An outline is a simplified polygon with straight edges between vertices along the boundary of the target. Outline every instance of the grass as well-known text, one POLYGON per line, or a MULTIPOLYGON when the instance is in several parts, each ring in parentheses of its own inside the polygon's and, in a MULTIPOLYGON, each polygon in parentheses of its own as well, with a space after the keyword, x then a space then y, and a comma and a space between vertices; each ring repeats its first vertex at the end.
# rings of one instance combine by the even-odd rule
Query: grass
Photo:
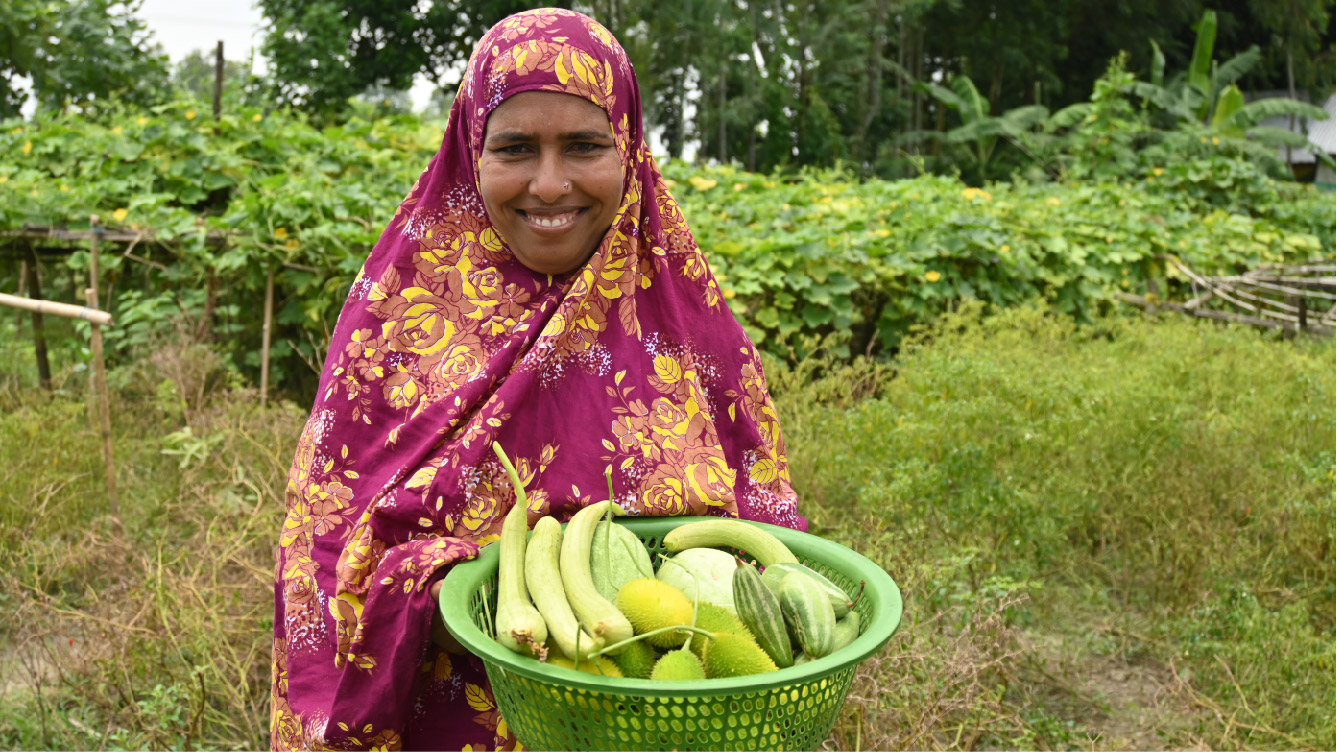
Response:
MULTIPOLYGON (((1248 331, 1180 321, 1103 320, 1082 329, 1033 309, 984 318, 969 310, 922 334, 893 365, 812 360, 795 370, 768 370, 784 421, 795 480, 814 531, 868 554, 896 577, 906 596, 906 621, 886 652, 863 666, 828 747, 841 749, 1114 748, 1178 747, 1327 749, 1334 743, 1333 557, 1334 353, 1332 344, 1282 341, 1248 331)), ((120 370, 114 407, 123 525, 114 524, 103 501, 100 444, 88 428, 77 361, 59 374, 54 397, 33 389, 20 348, 12 345, 0 369, 0 572, 0 687, 0 746, 8 748, 252 748, 267 745, 272 558, 287 468, 305 408, 284 403, 261 411, 252 392, 236 388, 208 348, 165 348, 120 370)))
POLYGON ((1175 706, 1159 743, 1174 746, 1326 749, 1333 741, 1333 584, 1334 354, 1332 346, 1276 341, 1254 333, 1172 320, 1154 324, 1113 318, 1079 330, 1067 321, 1025 308, 982 320, 974 311, 954 316, 903 354, 894 374, 864 365, 826 374, 784 374, 775 379, 799 488, 815 531, 871 555, 904 583, 910 620, 896 650, 867 672, 877 699, 853 704, 836 737, 843 748, 859 736, 867 748, 1160 746, 1154 738, 1113 738, 1103 717, 1120 703, 1092 672, 1143 669, 1157 684, 1128 689, 1175 706))

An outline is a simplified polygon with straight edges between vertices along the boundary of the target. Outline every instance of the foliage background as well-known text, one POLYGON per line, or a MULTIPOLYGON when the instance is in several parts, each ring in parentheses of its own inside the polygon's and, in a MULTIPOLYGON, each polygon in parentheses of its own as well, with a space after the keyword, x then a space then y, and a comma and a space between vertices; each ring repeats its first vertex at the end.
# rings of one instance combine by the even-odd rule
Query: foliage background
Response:
MULTIPOLYGON (((1063 183, 1021 180, 973 187, 958 178, 928 175, 901 181, 865 180, 842 168, 759 175, 729 167, 697 168, 672 161, 663 168, 736 313, 763 348, 792 362, 806 354, 805 338, 848 332, 839 353, 892 354, 905 333, 969 299, 1004 306, 1040 299, 1083 322, 1105 308, 1113 290, 1143 291, 1148 280, 1171 292, 1186 285, 1166 275, 1162 254, 1173 254, 1203 273, 1233 273, 1263 264, 1332 257, 1334 212, 1331 197, 1309 186, 1272 180, 1250 154, 1212 131, 1183 129, 1178 156, 1151 149, 1137 152, 1119 175, 1063 183)), ((119 323, 107 333, 114 364, 153 344, 153 333, 178 327, 219 346, 233 372, 258 383, 261 305, 267 272, 276 271, 277 299, 273 382, 297 397, 309 390, 349 284, 404 193, 439 145, 440 125, 409 115, 380 116, 371 108, 343 123, 317 128, 301 115, 236 105, 216 122, 201 105, 187 100, 146 110, 109 106, 93 118, 74 113, 0 122, 0 197, 0 228, 85 227, 94 212, 109 226, 154 233, 131 248, 104 249, 104 301, 119 323), (205 242, 209 232, 227 237, 222 247, 205 242)), ((44 266, 51 298, 75 300, 87 262, 86 246, 64 246, 68 263, 44 266)), ((27 246, 11 243, 0 260, 0 284, 14 290, 27 246)), ((83 333, 57 322, 54 331, 83 342, 83 333)), ((1071 137, 1080 144, 1094 135, 1076 127, 1071 137)), ((59 349, 78 358, 78 345, 59 349)))

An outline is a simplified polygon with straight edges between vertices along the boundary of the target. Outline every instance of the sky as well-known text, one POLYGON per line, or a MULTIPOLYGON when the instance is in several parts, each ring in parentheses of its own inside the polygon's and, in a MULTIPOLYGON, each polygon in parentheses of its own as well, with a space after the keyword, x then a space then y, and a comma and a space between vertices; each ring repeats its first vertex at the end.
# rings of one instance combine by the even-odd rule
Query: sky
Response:
MULTIPOLYGON (((139 12, 140 17, 152 31, 155 39, 175 63, 194 50, 203 50, 209 59, 219 40, 223 41, 225 59, 246 62, 254 52, 253 72, 260 74, 267 68, 259 50, 263 41, 262 14, 251 0, 144 0, 139 12)), ((410 93, 415 108, 420 109, 426 105, 435 86, 419 77, 410 93)))
MULTIPOLYGON (((260 51, 263 42, 262 13, 251 0, 145 0, 138 14, 153 33, 155 41, 160 44, 173 62, 178 62, 194 50, 202 50, 209 59, 219 40, 223 41, 225 59, 236 61, 252 60, 253 72, 263 75, 267 64, 260 51)), ((415 109, 422 110, 427 104, 436 85, 419 75, 409 92, 415 109)), ((657 153, 663 153, 659 134, 653 131, 648 134, 651 147, 657 153)), ((695 144, 689 144, 684 156, 690 160, 695 155, 695 144)))
POLYGON ((258 55, 263 36, 260 30, 262 20, 261 13, 250 0, 145 0, 138 13, 152 31, 156 42, 160 44, 174 62, 179 61, 194 49, 212 53, 219 40, 223 40, 225 59, 246 61, 253 50, 258 55))

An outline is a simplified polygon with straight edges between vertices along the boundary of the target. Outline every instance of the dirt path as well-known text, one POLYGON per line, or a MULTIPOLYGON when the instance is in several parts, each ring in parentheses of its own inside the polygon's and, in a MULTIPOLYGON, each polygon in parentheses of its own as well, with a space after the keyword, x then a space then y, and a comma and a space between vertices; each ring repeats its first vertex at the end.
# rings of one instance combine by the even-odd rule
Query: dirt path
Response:
POLYGON ((1146 657, 1127 657, 1122 651, 1107 655, 1092 649, 1093 642, 1090 638, 1048 633, 1026 633, 1024 637, 1032 657, 1028 668, 1042 675, 1042 682, 1053 689, 1040 698, 1048 711, 1073 724, 1078 736, 1086 736, 1093 750, 1210 749, 1199 733, 1208 718, 1183 695, 1182 685, 1170 667, 1146 657))

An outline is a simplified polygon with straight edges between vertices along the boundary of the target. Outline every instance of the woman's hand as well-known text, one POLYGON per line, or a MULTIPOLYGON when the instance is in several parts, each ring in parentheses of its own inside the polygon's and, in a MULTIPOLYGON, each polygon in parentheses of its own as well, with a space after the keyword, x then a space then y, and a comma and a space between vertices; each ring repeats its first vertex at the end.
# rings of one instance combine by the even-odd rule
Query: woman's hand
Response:
MULTIPOLYGON (((433 610, 431 634, 432 641, 447 652, 453 654, 460 655, 468 653, 465 649, 449 632, 446 628, 439 608, 434 606, 433 610)), ((439 597, 443 582, 439 580, 430 586, 430 593, 434 604, 439 603, 439 597)))

